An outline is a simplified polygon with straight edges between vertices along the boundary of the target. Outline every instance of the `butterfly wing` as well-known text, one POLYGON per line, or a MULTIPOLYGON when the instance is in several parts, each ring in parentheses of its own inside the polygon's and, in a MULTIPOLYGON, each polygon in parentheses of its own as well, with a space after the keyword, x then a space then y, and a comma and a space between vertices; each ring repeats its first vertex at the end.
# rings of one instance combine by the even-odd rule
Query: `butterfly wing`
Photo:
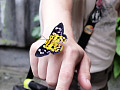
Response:
POLYGON ((47 55, 51 52, 52 54, 56 54, 62 51, 63 50, 63 46, 59 43, 57 42, 62 42, 62 43, 66 42, 67 38, 67 37, 64 33, 64 27, 62 23, 61 23, 57 25, 53 30, 49 37, 49 39, 47 39, 45 43, 37 49, 36 54, 35 52, 35 56, 40 57, 47 55))
POLYGON ((62 43, 66 42, 67 38, 67 37, 64 33, 64 28, 63 23, 61 23, 57 25, 53 30, 50 36, 50 39, 52 35, 53 37, 53 42, 52 40, 53 44, 52 49, 54 49, 50 52, 53 54, 56 54, 62 51, 63 47, 62 45, 58 43, 58 42, 62 42, 62 43), (57 42, 56 42, 56 41, 57 41, 57 42))
POLYGON ((52 42, 53 44, 51 48, 51 52, 52 54, 56 54, 62 51, 63 50, 63 46, 60 44, 54 41, 52 42))
POLYGON ((50 52, 50 50, 48 50, 42 46, 44 46, 44 44, 38 48, 35 54, 36 57, 41 57, 49 54, 50 52))
POLYGON ((51 35, 55 34, 57 34, 53 36, 55 36, 55 41, 62 42, 62 43, 66 42, 67 38, 67 37, 64 33, 64 28, 63 23, 61 23, 57 25, 53 30, 51 34, 51 35))

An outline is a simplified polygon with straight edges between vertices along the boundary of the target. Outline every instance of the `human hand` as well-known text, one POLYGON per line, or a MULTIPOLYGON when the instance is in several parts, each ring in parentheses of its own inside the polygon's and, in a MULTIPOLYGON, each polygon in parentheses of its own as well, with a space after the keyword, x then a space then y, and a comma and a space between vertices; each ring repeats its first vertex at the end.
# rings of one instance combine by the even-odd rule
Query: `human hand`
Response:
POLYGON ((91 89, 90 78, 90 60, 84 51, 74 40, 69 38, 66 43, 62 44, 64 48, 63 49, 60 53, 56 54, 57 55, 50 54, 46 56, 38 58, 39 57, 35 57, 35 53, 38 48, 46 41, 42 40, 38 40, 37 42, 33 43, 30 49, 30 62, 34 76, 44 80, 46 80, 47 84, 52 87, 55 87, 56 85, 56 90, 68 90, 73 78, 74 72, 75 69, 77 65, 79 65, 78 72, 78 80, 81 86, 86 90, 86 89, 89 90, 91 89))

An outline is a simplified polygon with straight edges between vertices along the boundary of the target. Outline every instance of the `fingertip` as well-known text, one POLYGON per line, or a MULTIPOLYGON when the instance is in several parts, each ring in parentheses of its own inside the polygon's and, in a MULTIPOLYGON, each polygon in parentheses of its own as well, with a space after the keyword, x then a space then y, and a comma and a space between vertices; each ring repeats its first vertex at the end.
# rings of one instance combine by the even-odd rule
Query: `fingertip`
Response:
POLYGON ((81 78, 78 78, 79 83, 83 89, 87 90, 91 90, 91 85, 90 80, 84 77, 79 77, 81 78))

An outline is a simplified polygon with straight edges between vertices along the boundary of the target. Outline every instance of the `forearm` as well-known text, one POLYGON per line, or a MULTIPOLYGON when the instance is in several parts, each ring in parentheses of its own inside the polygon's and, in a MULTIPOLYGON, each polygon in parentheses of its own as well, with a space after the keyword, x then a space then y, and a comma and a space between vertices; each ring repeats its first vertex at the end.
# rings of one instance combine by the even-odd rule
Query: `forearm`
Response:
POLYGON ((64 29, 65 33, 69 39, 69 37, 72 38, 73 38, 72 27, 71 18, 72 4, 72 0, 67 1, 69 0, 40 0, 42 1, 41 4, 41 12, 40 11, 39 14, 41 13, 41 16, 42 14, 41 19, 42 19, 41 22, 42 20, 43 33, 42 35, 46 37, 47 38, 48 38, 54 27, 58 24, 62 22, 64 25, 64 29))

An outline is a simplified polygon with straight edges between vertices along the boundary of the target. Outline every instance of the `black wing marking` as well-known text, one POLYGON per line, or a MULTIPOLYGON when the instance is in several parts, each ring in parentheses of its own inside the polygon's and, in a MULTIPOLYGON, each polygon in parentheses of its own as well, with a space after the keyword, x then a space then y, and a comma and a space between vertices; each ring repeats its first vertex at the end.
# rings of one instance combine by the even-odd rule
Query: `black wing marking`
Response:
MULTIPOLYGON (((43 47, 43 45, 46 45, 44 44, 38 48, 35 54, 36 57, 40 57, 48 55, 51 51, 52 54, 56 54, 60 52, 61 50, 62 45, 60 45, 57 52, 54 52, 43 47)), ((49 35, 49 39, 53 32, 54 33, 55 33, 60 36, 64 37, 64 39, 67 39, 67 37, 64 33, 64 28, 63 23, 59 23, 53 30, 50 36, 49 35)), ((57 43, 56 41, 55 43, 57 43)), ((53 47, 54 49, 54 46, 53 47)))
POLYGON ((66 37, 64 38, 67 39, 67 37, 64 33, 64 28, 63 23, 59 23, 53 30, 51 34, 54 32, 55 33, 59 35, 60 36, 66 37))
POLYGON ((36 57, 40 57, 48 55, 50 52, 50 50, 47 50, 47 49, 43 47, 43 44, 42 46, 38 48, 35 54, 36 57))

